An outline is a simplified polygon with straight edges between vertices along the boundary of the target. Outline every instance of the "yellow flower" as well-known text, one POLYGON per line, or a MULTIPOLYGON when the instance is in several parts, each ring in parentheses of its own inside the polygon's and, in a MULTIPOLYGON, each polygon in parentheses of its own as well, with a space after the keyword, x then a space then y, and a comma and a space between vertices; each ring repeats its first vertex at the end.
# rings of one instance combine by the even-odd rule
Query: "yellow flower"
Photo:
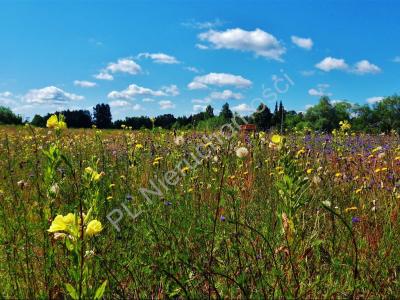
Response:
POLYGON ((58 127, 59 129, 63 129, 67 128, 67 126, 66 122, 62 121, 61 121, 59 122, 58 123, 58 127))
POLYGON ((335 174, 335 177, 339 177, 343 175, 339 172, 335 174))
POLYGON ((55 128, 58 124, 58 119, 57 115, 53 115, 48 119, 46 124, 47 128, 55 128))
POLYGON ((298 157, 306 152, 304 148, 301 149, 297 152, 296 157, 298 157))
POLYGON ((346 208, 345 211, 345 212, 354 211, 352 210, 357 210, 357 207, 348 207, 350 208, 346 208))
POLYGON ((363 188, 360 188, 355 191, 356 194, 361 193, 362 189, 363 188))
POLYGON ((185 166, 187 167, 185 167, 180 171, 183 173, 188 172, 189 171, 189 167, 185 166))
POLYGON ((63 115, 60 115, 59 118, 54 114, 47 120, 46 125, 49 128, 53 128, 62 129, 67 128, 67 124, 65 123, 63 115))
POLYGON ((89 222, 86 229, 86 233, 88 236, 92 236, 97 234, 101 232, 103 228, 101 222, 97 220, 93 220, 89 222))
POLYGON ((143 149, 143 145, 141 144, 136 144, 135 148, 138 150, 143 149))
POLYGON ((272 136, 271 141, 275 144, 281 144, 283 140, 283 137, 280 135, 276 134, 272 136))
POLYGON ((48 232, 55 233, 53 232, 64 231, 67 229, 67 225, 64 220, 64 217, 61 215, 57 215, 55 219, 53 221, 49 229, 48 228, 48 232))
POLYGON ((63 218, 64 223, 67 223, 65 224, 70 225, 74 223, 75 221, 75 215, 71 213, 70 213, 65 216, 63 218))
POLYGON ((306 173, 309 174, 311 174, 313 170, 312 168, 308 169, 307 169, 306 173))

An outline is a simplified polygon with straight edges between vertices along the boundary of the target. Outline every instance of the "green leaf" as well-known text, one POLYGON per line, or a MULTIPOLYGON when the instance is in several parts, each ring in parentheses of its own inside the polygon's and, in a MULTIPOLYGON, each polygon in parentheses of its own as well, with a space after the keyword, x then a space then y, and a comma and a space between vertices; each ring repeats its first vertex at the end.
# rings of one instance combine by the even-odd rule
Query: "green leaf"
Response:
POLYGON ((95 300, 100 299, 101 299, 105 291, 106 286, 108 281, 106 279, 102 284, 96 291, 94 298, 95 300))
POLYGON ((66 285, 65 283, 65 286, 71 298, 75 300, 78 299, 78 295, 75 289, 72 285, 67 283, 66 285))

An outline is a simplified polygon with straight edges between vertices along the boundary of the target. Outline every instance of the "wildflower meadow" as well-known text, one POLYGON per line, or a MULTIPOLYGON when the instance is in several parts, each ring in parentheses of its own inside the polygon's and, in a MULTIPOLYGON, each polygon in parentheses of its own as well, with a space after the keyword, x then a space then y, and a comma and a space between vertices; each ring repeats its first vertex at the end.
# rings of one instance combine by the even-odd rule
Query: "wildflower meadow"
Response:
POLYGON ((216 131, 147 129, 132 131, 128 126, 119 130, 69 129, 61 116, 54 115, 47 122, 47 128, 4 126, 0 128, 0 298, 70 298, 74 299, 131 298, 360 298, 395 297, 400 294, 399 210, 400 206, 400 142, 397 133, 374 135, 353 132, 349 123, 345 121, 331 134, 322 134, 306 131, 288 134, 259 132, 243 133, 237 128, 216 131))

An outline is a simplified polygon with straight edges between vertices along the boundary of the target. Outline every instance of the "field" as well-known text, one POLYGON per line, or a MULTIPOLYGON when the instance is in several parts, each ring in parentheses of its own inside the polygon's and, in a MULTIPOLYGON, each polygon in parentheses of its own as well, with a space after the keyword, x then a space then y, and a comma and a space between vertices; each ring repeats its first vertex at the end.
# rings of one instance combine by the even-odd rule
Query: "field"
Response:
POLYGON ((283 136, 260 132, 246 136, 216 132, 149 130, 103 130, 41 129, 29 127, 0 127, 0 297, 7 298, 128 298, 360 298, 395 297, 400 295, 400 190, 400 143, 398 134, 376 135, 356 134, 343 125, 331 135, 308 133, 294 133, 283 136))

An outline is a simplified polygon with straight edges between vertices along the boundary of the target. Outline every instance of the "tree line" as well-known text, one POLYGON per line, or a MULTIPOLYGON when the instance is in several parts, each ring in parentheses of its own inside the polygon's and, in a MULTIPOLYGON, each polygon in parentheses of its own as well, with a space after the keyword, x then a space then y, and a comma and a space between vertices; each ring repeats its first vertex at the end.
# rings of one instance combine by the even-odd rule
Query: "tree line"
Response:
MULTIPOLYGON (((127 117, 123 120, 112 121, 112 115, 109 104, 97 104, 93 109, 93 113, 87 110, 66 110, 57 112, 54 114, 63 114, 69 128, 89 128, 94 125, 101 129, 119 129, 124 125, 135 130, 146 128, 160 127, 166 129, 191 129, 210 130, 219 128, 235 117, 236 122, 255 124, 259 130, 269 130, 273 129, 282 131, 303 130, 308 129, 323 132, 330 132, 339 127, 339 121, 348 121, 354 130, 372 133, 388 132, 392 130, 400 131, 400 96, 394 95, 385 98, 372 105, 364 105, 352 104, 346 101, 332 101, 326 96, 321 97, 317 104, 309 108, 304 112, 297 112, 293 110, 286 110, 282 102, 276 103, 273 111, 266 105, 260 104, 256 111, 250 115, 241 117, 231 111, 228 102, 223 105, 219 114, 215 114, 212 106, 208 105, 204 111, 187 116, 176 117, 172 114, 164 114, 151 118, 147 116, 137 116, 127 117)), ((0 106, 0 124, 13 124, 18 125, 24 123, 21 116, 16 115, 8 108, 0 106)), ((39 127, 45 127, 47 119, 53 114, 48 114, 44 116, 35 115, 30 124, 39 127)))

